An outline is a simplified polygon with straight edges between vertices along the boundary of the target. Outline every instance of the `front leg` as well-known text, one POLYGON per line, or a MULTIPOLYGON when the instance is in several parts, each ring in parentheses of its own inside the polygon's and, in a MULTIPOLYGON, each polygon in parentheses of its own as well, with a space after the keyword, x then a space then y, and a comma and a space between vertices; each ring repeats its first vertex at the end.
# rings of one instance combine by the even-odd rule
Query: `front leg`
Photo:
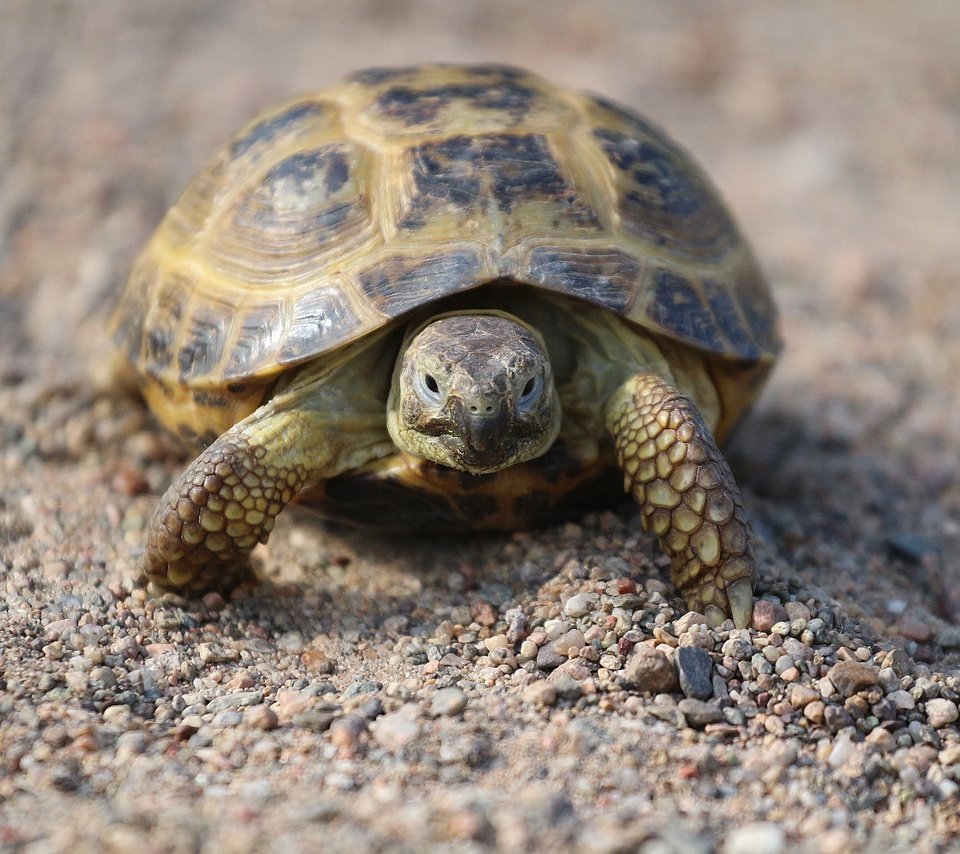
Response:
POLYGON ((625 487, 640 506, 644 527, 655 532, 664 551, 670 556, 673 581, 690 608, 702 611, 714 625, 730 614, 738 627, 746 627, 752 620, 752 589, 755 569, 750 530, 734 478, 710 430, 692 401, 655 374, 641 373, 630 378, 612 397, 607 410, 607 421, 625 477, 625 487))
POLYGON ((249 554, 257 544, 266 542, 278 513, 304 488, 394 451, 386 430, 382 399, 365 390, 355 373, 369 370, 364 361, 352 373, 351 362, 336 375, 327 369, 308 372, 228 431, 202 452, 166 490, 147 528, 143 568, 148 579, 162 586, 199 590, 217 586, 230 586, 249 572, 249 554))
POLYGON ((192 462, 165 492, 147 528, 143 568, 148 579, 162 586, 197 589, 232 585, 249 573, 249 552, 259 543, 266 542, 276 516, 307 483, 308 467, 305 460, 297 458, 298 442, 279 449, 277 441, 287 431, 291 437, 303 435, 302 413, 265 414, 264 410, 272 409, 269 404, 224 434, 192 462))

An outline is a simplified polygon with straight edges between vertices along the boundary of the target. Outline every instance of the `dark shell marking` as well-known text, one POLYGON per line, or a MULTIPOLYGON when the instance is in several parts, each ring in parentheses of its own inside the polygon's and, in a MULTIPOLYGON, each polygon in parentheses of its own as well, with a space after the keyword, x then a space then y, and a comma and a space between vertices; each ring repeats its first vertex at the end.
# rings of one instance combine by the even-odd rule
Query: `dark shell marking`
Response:
POLYGON ((629 312, 637 295, 637 287, 643 271, 642 265, 633 257, 615 249, 564 251, 540 246, 531 253, 525 278, 532 284, 539 285, 565 293, 571 293, 589 302, 610 309, 621 316, 629 312))
POLYGON ((423 259, 400 256, 391 257, 359 276, 359 282, 365 296, 374 307, 386 316, 395 317, 440 297, 454 293, 461 287, 465 289, 476 284, 478 272, 481 268, 481 260, 475 251, 464 249, 423 259))
POLYGON ((361 241, 374 229, 362 182, 351 177, 354 171, 362 169, 366 154, 358 145, 329 144, 289 155, 271 167, 261 179, 233 203, 229 221, 212 234, 210 249, 216 267, 247 282, 265 287, 288 289, 291 281, 309 275, 325 254, 361 241))
POLYGON ((306 120, 319 118, 329 111, 329 107, 323 103, 312 101, 297 103, 277 114, 255 124, 245 133, 233 140, 229 147, 230 155, 235 158, 241 157, 254 148, 259 147, 271 142, 290 131, 299 129, 306 120))
POLYGON ((497 111, 507 117, 510 124, 519 124, 527 114, 538 95, 536 90, 512 80, 490 82, 450 84, 436 87, 420 88, 399 85, 389 88, 376 99, 377 110, 389 118, 402 120, 407 126, 426 125, 432 124, 446 111, 456 106, 457 102, 468 103, 472 109, 497 111))
POLYGON ((400 226, 406 228, 417 228, 452 209, 465 220, 469 215, 486 214, 492 208, 509 214, 516 206, 544 202, 559 203, 564 216, 578 225, 588 225, 594 229, 600 229, 600 222, 594 211, 577 196, 550 150, 548 142, 542 135, 495 134, 474 136, 459 135, 445 140, 421 144, 411 150, 410 157, 413 167, 414 192, 401 213, 400 226))
POLYGON ((668 247, 673 252, 699 260, 716 260, 722 257, 738 238, 734 224, 715 196, 690 167, 687 161, 665 147, 647 139, 631 137, 624 133, 599 127, 593 131, 608 158, 621 174, 618 203, 626 229, 658 246, 668 247))

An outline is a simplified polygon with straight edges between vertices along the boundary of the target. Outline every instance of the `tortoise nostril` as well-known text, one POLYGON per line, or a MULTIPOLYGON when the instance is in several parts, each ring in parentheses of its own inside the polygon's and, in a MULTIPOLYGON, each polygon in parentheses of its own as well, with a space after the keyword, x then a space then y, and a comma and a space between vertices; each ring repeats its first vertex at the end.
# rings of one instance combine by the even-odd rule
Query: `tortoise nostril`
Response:
MULTIPOLYGON (((478 404, 470 404, 468 407, 468 411, 472 414, 476 415, 481 413, 481 408, 478 404)), ((486 415, 494 414, 495 408, 492 404, 485 404, 482 410, 482 413, 486 415)))

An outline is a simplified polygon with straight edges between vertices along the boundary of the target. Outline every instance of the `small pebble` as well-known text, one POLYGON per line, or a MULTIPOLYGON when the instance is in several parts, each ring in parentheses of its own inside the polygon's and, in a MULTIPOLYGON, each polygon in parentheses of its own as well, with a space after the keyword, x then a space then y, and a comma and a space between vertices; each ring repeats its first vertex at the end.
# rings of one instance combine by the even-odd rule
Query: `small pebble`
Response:
POLYGON ((694 698, 685 698, 678 703, 677 707, 682 714, 688 726, 695 729, 703 729, 706 725, 719 722, 724 720, 723 712, 715 703, 710 703, 694 698))
POLYGON ((793 623, 794 621, 801 620, 805 624, 809 622, 811 618, 811 614, 809 608, 803 603, 795 601, 789 601, 784 604, 784 609, 789 620, 793 623))
POLYGON ((582 592, 574 595, 569 598, 564 605, 564 613, 568 616, 576 618, 584 616, 596 607, 599 598, 596 593, 582 592))
POLYGON ((439 690, 432 698, 429 712, 435 717, 452 717, 460 714, 467 704, 468 699, 466 694, 460 689, 456 687, 450 687, 439 690))
POLYGON ((724 843, 722 850, 723 854, 780 854, 785 850, 786 842, 786 836, 782 826, 769 822, 752 822, 736 828, 729 833, 724 843))
POLYGON ((902 690, 897 690, 887 694, 887 699, 893 704, 896 709, 903 710, 911 710, 915 708, 916 703, 913 697, 909 692, 902 690))
POLYGON ((675 661, 678 673, 680 687, 685 696, 701 700, 709 699, 713 694, 713 666, 710 656, 703 650, 697 647, 679 647, 676 652, 675 661))
POLYGON ((524 690, 523 695, 523 699, 527 702, 536 705, 545 706, 552 706, 556 703, 558 695, 557 690, 554 684, 545 680, 541 680, 528 685, 524 690))
POLYGON ((939 698, 926 700, 925 707, 927 718, 929 725, 935 729, 940 729, 949 725, 957 721, 960 716, 960 712, 956 703, 950 700, 939 698))
POLYGON ((551 677, 551 681, 554 686, 558 698, 569 701, 575 701, 582 695, 582 689, 580 683, 570 675, 564 673, 555 677, 551 677))
POLYGON ((519 661, 526 661, 535 660, 539 652, 539 648, 536 643, 528 639, 521 643, 520 651, 518 657, 519 661))
POLYGON ((251 727, 265 731, 269 731, 277 728, 279 722, 277 714, 269 707, 265 705, 257 705, 248 708, 244 715, 244 721, 251 727))
POLYGON ((853 756, 856 751, 856 747, 847 735, 840 735, 834 742, 827 759, 828 763, 832 768, 837 769, 843 765, 853 756))
POLYGON ((698 625, 707 626, 707 618, 701 613, 695 611, 691 611, 682 615, 674 620, 674 631, 678 637, 688 631, 692 627, 698 625))
POLYGON ((832 666, 826 675, 842 696, 849 697, 863 689, 879 684, 879 669, 873 666, 857 662, 842 661, 832 666))
POLYGON ((902 636, 908 639, 921 643, 928 643, 933 637, 934 633, 931 627, 918 618, 909 615, 905 615, 900 618, 895 627, 895 631, 902 636))
POLYGON ((766 633, 770 632, 774 625, 780 622, 787 620, 787 613, 783 606, 779 604, 768 600, 761 599, 754 602, 753 620, 752 624, 755 631, 766 633))
POLYGON ((411 707, 406 706, 395 712, 386 714, 377 719, 373 725, 372 732, 375 741, 381 746, 392 751, 398 751, 405 747, 419 737, 421 730, 421 726, 414 710, 419 711, 416 706, 411 707))
POLYGON ((245 691, 243 692, 236 692, 215 698, 207 704, 206 709, 208 713, 215 714, 221 711, 241 708, 260 704, 263 700, 263 694, 259 691, 245 691))
POLYGON ((896 740, 889 730, 881 727, 877 727, 868 734, 865 739, 866 743, 883 753, 888 753, 893 751, 896 747, 896 740))
POLYGON ((679 681, 676 670, 671 662, 663 652, 647 645, 643 644, 636 647, 633 654, 621 672, 621 683, 629 689, 648 694, 673 693, 679 689, 679 681))
POLYGON ((224 663, 236 661, 240 658, 239 650, 233 648, 227 647, 219 643, 200 643, 197 647, 197 651, 199 655, 201 662, 205 664, 224 663))

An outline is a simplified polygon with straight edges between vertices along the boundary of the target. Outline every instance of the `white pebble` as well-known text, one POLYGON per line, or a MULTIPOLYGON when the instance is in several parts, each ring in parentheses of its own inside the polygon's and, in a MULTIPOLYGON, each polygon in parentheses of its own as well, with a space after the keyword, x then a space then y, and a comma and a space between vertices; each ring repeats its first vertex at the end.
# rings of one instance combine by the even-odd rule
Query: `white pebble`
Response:
POLYGON ((934 698, 926 701, 925 705, 928 722, 933 728, 938 729, 947 726, 960 718, 960 711, 957 706, 953 701, 942 698, 934 698))
POLYGON ((785 833, 782 827, 776 824, 768 822, 754 822, 742 826, 732 831, 728 836, 722 849, 725 854, 780 854, 785 848, 786 840, 785 833))
POLYGON ((589 613, 598 602, 598 595, 594 593, 582 592, 569 597, 564 606, 564 613, 571 617, 579 617, 584 616, 589 613))
POLYGON ((386 714, 377 719, 372 729, 374 738, 379 745, 391 751, 397 751, 408 745, 420 735, 421 727, 415 716, 416 712, 403 707, 396 712, 386 714))
POLYGON ((835 741, 827 760, 830 766, 835 769, 839 768, 843 765, 854 755, 856 748, 848 735, 841 735, 835 741))

